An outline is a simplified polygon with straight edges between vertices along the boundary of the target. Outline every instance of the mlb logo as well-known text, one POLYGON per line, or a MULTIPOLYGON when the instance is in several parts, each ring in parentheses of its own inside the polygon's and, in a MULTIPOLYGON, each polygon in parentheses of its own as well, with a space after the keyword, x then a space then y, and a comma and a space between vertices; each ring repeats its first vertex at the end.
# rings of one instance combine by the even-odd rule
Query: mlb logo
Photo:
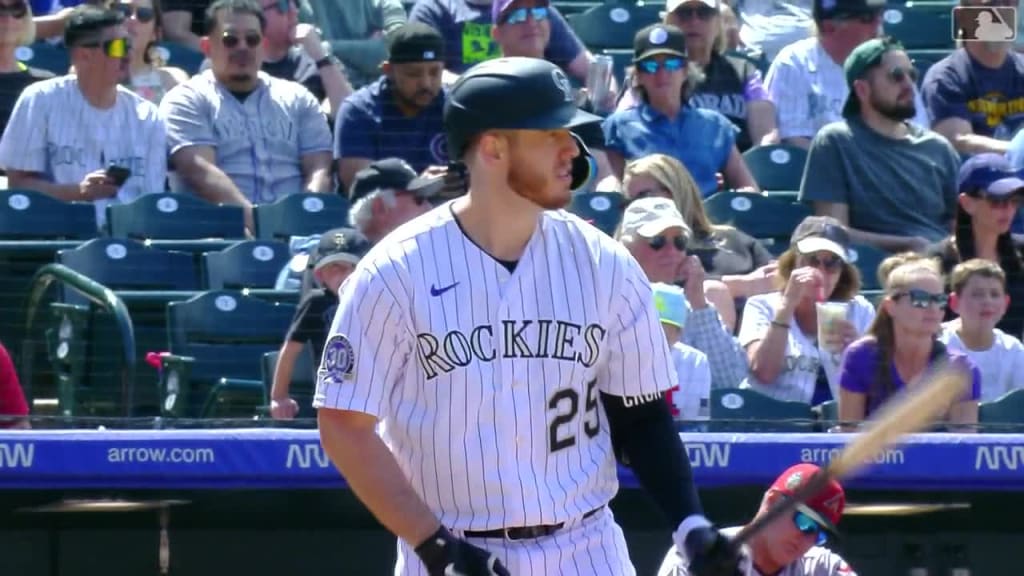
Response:
POLYGON ((1017 8, 1013 6, 1003 6, 994 4, 982 6, 959 6, 952 9, 953 40, 966 41, 1003 42, 1011 42, 1016 40, 1017 34, 1017 8))

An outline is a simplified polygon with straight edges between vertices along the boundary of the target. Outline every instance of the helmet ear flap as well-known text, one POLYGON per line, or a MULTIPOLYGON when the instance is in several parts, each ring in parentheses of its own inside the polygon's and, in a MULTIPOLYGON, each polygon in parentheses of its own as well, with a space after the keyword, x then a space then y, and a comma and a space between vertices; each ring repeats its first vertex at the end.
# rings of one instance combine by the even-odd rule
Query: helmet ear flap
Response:
POLYGON ((598 170, 597 162, 580 136, 573 132, 570 132, 576 142, 580 152, 572 161, 572 181, 570 187, 571 191, 575 193, 582 190, 594 182, 597 176, 598 170))

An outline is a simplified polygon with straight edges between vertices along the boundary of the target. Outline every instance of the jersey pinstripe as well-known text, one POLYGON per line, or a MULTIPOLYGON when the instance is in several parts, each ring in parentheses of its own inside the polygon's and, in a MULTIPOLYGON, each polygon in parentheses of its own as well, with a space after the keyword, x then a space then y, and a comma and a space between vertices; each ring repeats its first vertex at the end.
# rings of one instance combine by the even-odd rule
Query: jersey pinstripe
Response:
POLYGON ((339 307, 318 375, 314 406, 365 412, 381 419, 380 433, 418 494, 450 529, 475 530, 566 522, 608 502, 618 489, 616 466, 599 391, 620 396, 651 398, 675 385, 676 378, 646 277, 627 251, 603 233, 564 211, 545 212, 513 273, 466 239, 447 204, 399 228, 366 255, 340 292, 339 307))

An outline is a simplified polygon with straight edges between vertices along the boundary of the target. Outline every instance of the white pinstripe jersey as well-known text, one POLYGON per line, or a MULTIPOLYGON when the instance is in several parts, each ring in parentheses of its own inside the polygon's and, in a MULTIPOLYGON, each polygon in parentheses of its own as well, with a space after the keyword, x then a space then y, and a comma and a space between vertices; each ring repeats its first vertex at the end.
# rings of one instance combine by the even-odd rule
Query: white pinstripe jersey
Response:
POLYGON ((608 502, 619 488, 606 417, 597 392, 648 400, 675 385, 676 378, 645 274, 624 248, 592 226, 563 211, 544 212, 513 273, 489 256, 463 234, 447 204, 395 230, 371 251, 341 289, 339 305, 319 372, 314 406, 367 412, 381 419, 380 432, 413 487, 446 527, 473 530, 555 523, 571 519, 608 502))

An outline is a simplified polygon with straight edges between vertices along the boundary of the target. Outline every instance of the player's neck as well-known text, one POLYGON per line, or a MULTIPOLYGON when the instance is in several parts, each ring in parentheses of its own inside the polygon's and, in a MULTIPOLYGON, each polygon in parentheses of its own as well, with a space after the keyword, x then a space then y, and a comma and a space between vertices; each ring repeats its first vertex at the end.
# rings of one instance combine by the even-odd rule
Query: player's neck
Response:
POLYGON ((785 567, 779 565, 771 559, 771 555, 768 552, 767 548, 768 544, 755 537, 750 543, 751 559, 753 566, 758 573, 763 576, 773 576, 781 572, 785 567))
POLYGON ((504 261, 519 261, 536 228, 540 210, 508 189, 501 195, 492 187, 486 186, 480 189, 486 192, 473 194, 472 183, 470 193, 457 200, 452 207, 463 232, 478 246, 485 252, 494 258, 504 261))
POLYGON ((116 103, 117 95, 117 86, 101 85, 101 81, 87 75, 78 74, 77 79, 78 87, 84 98, 93 108, 106 109, 112 108, 116 103))
POLYGON ((964 42, 965 49, 970 57, 986 68, 997 69, 1001 68, 1005 62, 1009 54, 1010 47, 1000 47, 996 48, 988 45, 984 42, 964 42))

